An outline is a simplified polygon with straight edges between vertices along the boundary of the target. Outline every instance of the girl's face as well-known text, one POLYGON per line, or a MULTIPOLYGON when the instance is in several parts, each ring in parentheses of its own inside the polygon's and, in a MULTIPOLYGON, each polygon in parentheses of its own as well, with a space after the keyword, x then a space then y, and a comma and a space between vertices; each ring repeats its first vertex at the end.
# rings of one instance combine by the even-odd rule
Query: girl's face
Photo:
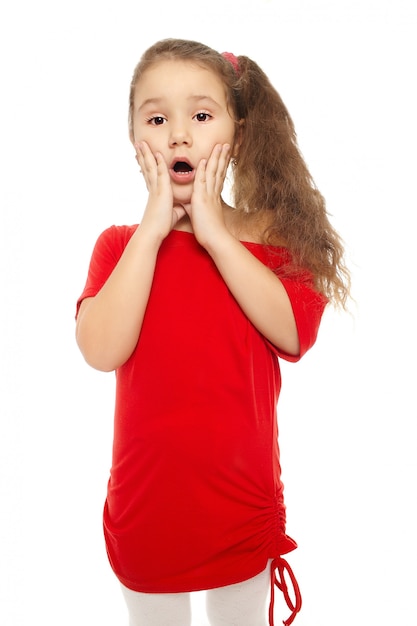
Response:
POLYGON ((190 202, 195 171, 200 160, 209 158, 215 145, 229 143, 232 156, 235 136, 235 124, 228 110, 225 89, 219 77, 212 71, 201 67, 190 61, 174 60, 159 61, 143 73, 136 86, 134 94, 133 127, 134 142, 146 141, 153 153, 160 152, 165 160, 170 173, 175 201, 184 204, 190 202))

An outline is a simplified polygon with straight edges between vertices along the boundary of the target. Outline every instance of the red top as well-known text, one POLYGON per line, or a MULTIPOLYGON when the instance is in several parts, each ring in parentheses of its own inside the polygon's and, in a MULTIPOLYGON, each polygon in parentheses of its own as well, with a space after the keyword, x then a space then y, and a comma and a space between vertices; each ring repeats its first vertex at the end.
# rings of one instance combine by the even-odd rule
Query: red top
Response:
MULTIPOLYGON (((311 281, 305 275, 282 281, 291 301, 298 329, 301 351, 298 357, 287 355, 269 343, 249 321, 226 286, 213 261, 190 232, 172 231, 162 244, 158 256, 153 283, 138 343, 131 357, 116 372, 116 396, 113 459, 104 514, 104 531, 110 563, 120 581, 131 589, 143 592, 183 592, 218 587, 245 580, 261 572, 270 558, 276 558, 296 548, 296 544, 285 532, 285 510, 280 472, 276 408, 281 381, 277 356, 296 362, 314 343, 326 300, 314 290, 311 281)), ((96 294, 110 275, 137 226, 113 226, 102 233, 95 246, 85 288, 79 300, 96 294)), ((244 246, 263 263, 273 269, 290 261, 286 249, 243 242, 244 246)))

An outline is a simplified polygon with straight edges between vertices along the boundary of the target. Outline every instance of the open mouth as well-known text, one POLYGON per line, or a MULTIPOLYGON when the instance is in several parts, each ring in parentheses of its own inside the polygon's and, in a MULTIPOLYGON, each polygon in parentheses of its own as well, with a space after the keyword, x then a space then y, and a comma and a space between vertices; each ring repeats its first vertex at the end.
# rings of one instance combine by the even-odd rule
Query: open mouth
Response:
POLYGON ((195 171, 191 164, 187 160, 183 160, 180 158, 171 164, 170 173, 171 178, 175 183, 180 184, 188 184, 194 180, 195 171))
POLYGON ((193 171, 193 169, 187 162, 183 161, 177 161, 174 166, 173 169, 177 174, 188 174, 193 171))

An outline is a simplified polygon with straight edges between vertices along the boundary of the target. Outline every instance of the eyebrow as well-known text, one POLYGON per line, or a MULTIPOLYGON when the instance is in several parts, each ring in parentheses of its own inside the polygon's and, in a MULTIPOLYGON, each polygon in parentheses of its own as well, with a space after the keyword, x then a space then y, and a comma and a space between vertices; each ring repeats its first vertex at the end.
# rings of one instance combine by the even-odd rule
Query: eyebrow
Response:
MULTIPOLYGON (((154 98, 149 98, 143 101, 140 105, 137 110, 139 111, 143 109, 144 107, 149 105, 153 106, 157 106, 164 102, 166 98, 160 97, 152 97, 154 98)), ((188 97, 188 100, 198 102, 204 101, 208 101, 212 105, 219 107, 219 103, 208 95, 200 94, 202 95, 193 95, 188 97)))
POLYGON ((210 96, 202 94, 203 95, 198 95, 190 96, 188 100, 192 100, 196 102, 203 101, 207 101, 213 105, 218 106, 220 106, 219 103, 210 96))
POLYGON ((163 98, 149 98, 145 100, 144 100, 138 108, 138 112, 139 111, 148 105, 157 105, 163 101, 163 98))

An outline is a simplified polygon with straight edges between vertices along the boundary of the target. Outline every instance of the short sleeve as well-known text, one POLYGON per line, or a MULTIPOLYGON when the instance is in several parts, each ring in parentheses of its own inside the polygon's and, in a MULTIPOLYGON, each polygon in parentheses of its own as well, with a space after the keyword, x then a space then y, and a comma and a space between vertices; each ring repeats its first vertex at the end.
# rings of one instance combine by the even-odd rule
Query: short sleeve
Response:
POLYGON ((136 230, 137 225, 133 226, 111 226, 101 233, 97 240, 93 250, 88 271, 86 283, 76 305, 76 315, 77 317, 82 300, 88 297, 93 297, 98 293, 109 277, 117 264, 130 238, 136 230))
POLYGON ((328 301, 324 295, 316 291, 312 285, 312 281, 308 281, 296 277, 289 279, 280 278, 289 298, 293 311, 298 332, 300 347, 300 351, 298 355, 291 355, 284 352, 275 346, 271 346, 276 354, 287 361, 296 362, 313 346, 316 340, 322 316, 328 301))
POLYGON ((284 352, 278 347, 266 340, 275 355, 291 362, 297 362, 313 346, 316 340, 322 316, 328 301, 326 297, 315 289, 313 279, 309 272, 301 269, 287 274, 283 269, 291 265, 291 257, 289 251, 285 248, 249 243, 243 243, 258 259, 272 270, 280 280, 288 295, 294 315, 299 337, 300 351, 298 355, 292 355, 284 352))

